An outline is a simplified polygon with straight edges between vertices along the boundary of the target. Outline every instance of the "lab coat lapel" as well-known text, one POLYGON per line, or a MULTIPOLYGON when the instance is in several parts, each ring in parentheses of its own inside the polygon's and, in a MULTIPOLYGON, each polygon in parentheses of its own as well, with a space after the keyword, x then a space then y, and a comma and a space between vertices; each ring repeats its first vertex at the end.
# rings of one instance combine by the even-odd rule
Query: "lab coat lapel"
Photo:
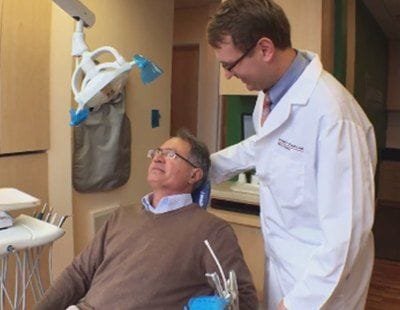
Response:
POLYGON ((281 99, 270 113, 264 125, 259 128, 259 137, 261 138, 269 134, 284 124, 289 117, 293 109, 292 109, 294 105, 301 105, 306 106, 311 95, 322 72, 322 65, 317 55, 312 53, 307 53, 307 57, 312 59, 310 63, 299 78, 281 99))
POLYGON ((290 114, 291 108, 291 104, 286 100, 281 100, 284 98, 282 98, 275 108, 270 113, 268 116, 267 120, 265 121, 264 126, 260 127, 260 135, 258 136, 262 137, 267 135, 282 125, 288 118, 290 114))

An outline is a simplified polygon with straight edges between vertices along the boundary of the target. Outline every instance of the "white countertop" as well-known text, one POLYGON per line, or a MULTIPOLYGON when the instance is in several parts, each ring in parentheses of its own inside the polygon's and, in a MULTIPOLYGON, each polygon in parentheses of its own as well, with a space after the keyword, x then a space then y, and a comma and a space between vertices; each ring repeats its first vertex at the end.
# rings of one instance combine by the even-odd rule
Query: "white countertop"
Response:
MULTIPOLYGON (((259 195, 254 192, 241 192, 232 190, 231 187, 237 185, 237 183, 228 181, 217 185, 213 184, 211 192, 211 198, 214 199, 224 200, 232 202, 248 204, 258 206, 259 204, 259 195)), ((223 210, 210 207, 207 210, 211 213, 218 216, 222 218, 228 222, 247 226, 259 228, 260 227, 259 216, 257 215, 235 212, 227 210, 223 210)))
POLYGON ((232 182, 228 181, 220 184, 213 184, 211 192, 211 198, 249 204, 259 205, 259 194, 254 191, 246 191, 249 184, 244 184, 244 191, 232 190, 232 186, 237 188, 241 186, 236 182, 232 182))

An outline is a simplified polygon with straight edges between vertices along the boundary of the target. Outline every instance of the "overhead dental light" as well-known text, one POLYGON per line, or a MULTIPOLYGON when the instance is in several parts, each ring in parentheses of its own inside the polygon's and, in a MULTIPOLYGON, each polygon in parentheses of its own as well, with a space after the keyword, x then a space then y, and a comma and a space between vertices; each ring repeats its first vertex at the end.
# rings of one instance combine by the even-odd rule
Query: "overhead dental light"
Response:
POLYGON ((140 69, 142 82, 145 84, 152 82, 163 73, 162 69, 141 55, 134 55, 131 62, 126 61, 113 47, 107 46, 100 47, 91 52, 86 43, 83 31, 84 27, 91 27, 95 22, 95 15, 78 0, 53 0, 57 5, 77 21, 75 30, 72 41, 72 56, 78 57, 75 70, 72 76, 71 85, 75 100, 78 104, 78 108, 70 111, 71 119, 70 124, 74 126, 79 124, 88 117, 90 110, 97 109, 103 104, 117 99, 122 91, 128 80, 128 76, 131 69, 136 66, 140 69), (99 63, 98 57, 107 53, 111 54, 115 60, 111 62, 99 63))

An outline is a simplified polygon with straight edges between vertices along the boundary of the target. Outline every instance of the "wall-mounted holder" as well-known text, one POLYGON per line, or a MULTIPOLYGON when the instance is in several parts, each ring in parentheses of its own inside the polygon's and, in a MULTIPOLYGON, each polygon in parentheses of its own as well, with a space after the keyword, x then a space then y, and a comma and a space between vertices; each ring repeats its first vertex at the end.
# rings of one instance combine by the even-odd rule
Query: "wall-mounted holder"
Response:
POLYGON ((151 127, 154 128, 155 128, 160 126, 159 121, 161 117, 160 113, 158 109, 152 109, 151 112, 151 127))

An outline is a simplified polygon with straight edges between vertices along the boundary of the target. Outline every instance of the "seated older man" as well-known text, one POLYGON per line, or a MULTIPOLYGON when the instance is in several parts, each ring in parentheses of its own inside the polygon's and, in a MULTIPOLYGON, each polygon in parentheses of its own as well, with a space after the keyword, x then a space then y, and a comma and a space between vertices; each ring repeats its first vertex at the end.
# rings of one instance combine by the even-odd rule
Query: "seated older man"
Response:
POLYGON ((257 309, 257 299, 252 279, 233 231, 229 224, 204 210, 192 201, 191 192, 207 178, 210 162, 207 147, 186 131, 180 131, 177 136, 167 140, 161 147, 148 151, 148 157, 152 159, 148 169, 147 180, 153 191, 142 198, 141 204, 131 207, 120 208, 110 218, 98 233, 90 244, 66 269, 45 294, 44 298, 37 304, 36 309, 64 309, 70 305, 76 304, 79 309, 182 309, 189 299, 195 296, 212 294, 213 290, 204 274, 217 272, 217 266, 203 241, 207 239, 226 271, 232 270, 236 272, 238 280, 240 309, 257 309))

